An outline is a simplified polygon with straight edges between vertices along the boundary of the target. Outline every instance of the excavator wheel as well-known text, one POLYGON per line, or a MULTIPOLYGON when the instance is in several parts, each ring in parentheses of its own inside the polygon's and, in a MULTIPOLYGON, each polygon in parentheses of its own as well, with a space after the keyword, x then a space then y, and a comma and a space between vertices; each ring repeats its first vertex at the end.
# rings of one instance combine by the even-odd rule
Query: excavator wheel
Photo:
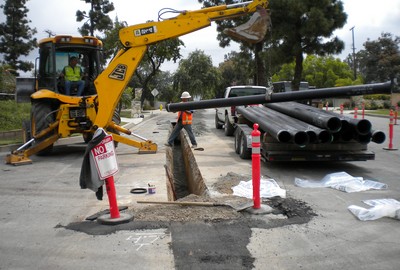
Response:
POLYGON ((32 137, 31 132, 31 124, 30 120, 25 120, 25 122, 24 120, 22 124, 23 138, 23 143, 25 143, 29 141, 32 137))
MULTIPOLYGON (((32 103, 31 114, 31 136, 33 137, 40 133, 44 129, 48 127, 49 125, 55 121, 55 117, 52 111, 51 107, 49 103, 43 100, 39 100, 32 103)), ((52 151, 53 145, 51 145, 46 148, 38 152, 37 155, 44 155, 48 154, 52 151)), ((39 143, 54 134, 50 133, 40 139, 36 139, 35 144, 39 143)))

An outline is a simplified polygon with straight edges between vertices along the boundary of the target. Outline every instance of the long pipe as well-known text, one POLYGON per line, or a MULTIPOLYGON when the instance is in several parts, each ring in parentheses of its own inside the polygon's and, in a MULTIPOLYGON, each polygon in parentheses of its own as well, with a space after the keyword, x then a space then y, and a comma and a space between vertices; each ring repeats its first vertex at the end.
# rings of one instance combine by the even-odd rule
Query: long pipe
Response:
POLYGON ((269 104, 265 104, 266 107, 270 108, 288 115, 314 125, 321 128, 327 129, 331 132, 337 132, 341 129, 341 125, 342 125, 341 121, 338 117, 334 116, 321 114, 319 110, 315 111, 313 107, 302 104, 295 102, 283 102, 285 103, 269 104))
POLYGON ((186 102, 182 103, 172 103, 166 105, 166 110, 170 112, 174 112, 187 110, 191 110, 212 108, 234 106, 257 104, 272 103, 290 101, 319 98, 327 98, 349 96, 365 95, 382 93, 387 94, 391 93, 391 89, 392 87, 390 82, 385 83, 367 84, 363 85, 327 88, 316 89, 300 91, 273 93, 269 93, 265 95, 257 95, 240 97, 224 98, 208 100, 186 102))
POLYGON ((320 128, 303 121, 277 111, 263 106, 264 107, 260 107, 269 114, 274 115, 274 118, 278 118, 279 119, 283 122, 296 128, 300 130, 304 130, 308 135, 309 137, 310 143, 328 143, 332 142, 333 138, 330 132, 325 129, 320 128))
POLYGON ((250 107, 244 108, 242 106, 240 110, 238 107, 238 113, 240 113, 246 118, 254 123, 258 123, 260 126, 260 128, 269 133, 281 142, 292 142, 302 147, 303 147, 309 143, 309 138, 306 132, 295 128, 280 121, 278 121, 269 115, 268 115, 258 107, 250 107), (282 135, 287 133, 291 134, 288 141, 285 136, 285 141, 282 140, 282 135))
POLYGON ((354 127, 356 132, 362 135, 366 135, 370 133, 371 131, 372 125, 370 121, 366 119, 355 119, 345 115, 338 114, 334 112, 321 110, 321 112, 327 114, 338 117, 340 119, 343 121, 347 121, 350 125, 354 127))
POLYGON ((238 107, 237 109, 238 113, 242 114, 245 118, 255 123, 259 124, 259 127, 263 130, 269 133, 276 139, 280 142, 287 143, 291 141, 292 140, 292 136, 288 131, 284 130, 283 130, 279 127, 270 123, 268 124, 265 120, 261 119, 256 115, 250 112, 243 107, 238 107))

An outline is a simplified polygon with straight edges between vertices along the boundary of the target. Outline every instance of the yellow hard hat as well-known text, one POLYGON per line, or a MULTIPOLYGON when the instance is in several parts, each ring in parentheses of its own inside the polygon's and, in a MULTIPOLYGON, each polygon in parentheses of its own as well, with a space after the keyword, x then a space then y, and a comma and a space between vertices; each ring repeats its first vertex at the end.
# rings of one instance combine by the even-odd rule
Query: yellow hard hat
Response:
POLYGON ((190 93, 186 91, 182 93, 181 98, 191 98, 190 94, 188 94, 190 93))

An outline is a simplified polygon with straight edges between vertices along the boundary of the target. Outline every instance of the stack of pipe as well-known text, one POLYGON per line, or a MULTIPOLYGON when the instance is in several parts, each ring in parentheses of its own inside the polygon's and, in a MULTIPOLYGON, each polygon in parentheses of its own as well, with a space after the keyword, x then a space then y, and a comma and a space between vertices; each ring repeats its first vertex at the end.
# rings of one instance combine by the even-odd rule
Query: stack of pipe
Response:
POLYGON ((238 107, 237 112, 241 114, 247 119, 255 123, 258 123, 261 129, 267 132, 277 140, 284 143, 293 143, 303 147, 308 144, 341 142, 348 142, 353 140, 362 144, 369 144, 371 141, 379 144, 384 142, 386 138, 385 134, 381 131, 372 129, 371 123, 366 119, 356 119, 295 102, 284 102, 280 103, 270 103, 259 106, 238 107))

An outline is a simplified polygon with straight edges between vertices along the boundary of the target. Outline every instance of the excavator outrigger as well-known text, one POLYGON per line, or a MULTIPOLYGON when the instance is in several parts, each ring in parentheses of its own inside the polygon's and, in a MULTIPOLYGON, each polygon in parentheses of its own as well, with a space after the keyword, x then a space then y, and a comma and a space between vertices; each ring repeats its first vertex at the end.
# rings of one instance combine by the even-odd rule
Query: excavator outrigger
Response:
POLYGON ((123 48, 119 50, 106 69, 101 71, 99 59, 102 47, 101 41, 93 37, 75 37, 67 35, 57 36, 40 41, 39 71, 34 81, 30 97, 32 105, 30 124, 26 129, 27 137, 25 143, 6 157, 6 163, 16 165, 31 163, 29 156, 50 151, 53 145, 58 139, 68 137, 75 133, 82 133, 86 142, 90 141, 96 129, 103 128, 113 135, 114 141, 130 145, 139 148, 139 153, 156 153, 157 145, 153 142, 135 134, 119 125, 119 115, 115 112, 123 92, 134 73, 149 45, 165 40, 178 37, 201 29, 210 26, 213 21, 229 19, 249 14, 254 14, 249 22, 226 33, 234 37, 253 43, 257 43, 264 39, 267 29, 268 16, 265 10, 268 5, 268 0, 254 0, 237 4, 216 6, 193 11, 181 11, 178 16, 157 22, 149 22, 128 27, 121 29, 119 35, 123 48), (81 60, 88 77, 86 92, 83 96, 68 96, 63 93, 63 88, 59 78, 61 58, 65 66, 70 56, 78 56, 81 60), (136 141, 120 134, 137 136, 142 141, 136 141))

